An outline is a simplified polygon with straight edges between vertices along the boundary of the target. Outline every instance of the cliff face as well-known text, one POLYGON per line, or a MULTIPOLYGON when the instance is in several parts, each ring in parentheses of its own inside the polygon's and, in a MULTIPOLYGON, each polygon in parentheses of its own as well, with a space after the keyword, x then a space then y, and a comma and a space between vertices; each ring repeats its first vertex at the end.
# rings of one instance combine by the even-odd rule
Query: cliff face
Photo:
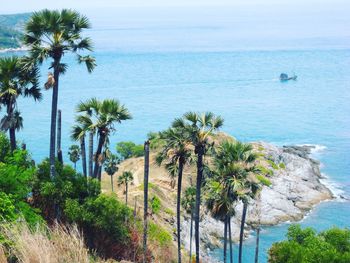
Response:
MULTIPOLYGON (((254 148, 263 153, 267 159, 263 162, 265 167, 274 173, 268 178, 272 183, 270 187, 264 186, 259 197, 249 203, 246 228, 246 235, 258 222, 260 218, 261 225, 273 225, 287 221, 296 221, 302 219, 305 214, 315 205, 324 200, 332 199, 334 195, 320 182, 321 174, 319 168, 319 163, 309 157, 312 146, 293 146, 280 148, 267 143, 260 142, 254 144, 254 148)), ((202 250, 203 252, 221 245, 220 241, 223 236, 223 224, 204 212, 202 215, 202 221, 200 227, 202 250)), ((239 237, 240 217, 242 213, 242 204, 237 204, 236 211, 236 215, 232 220, 232 233, 234 241, 238 241, 239 237)), ((189 248, 189 238, 190 220, 187 215, 183 222, 182 239, 186 248, 189 248)))
MULTIPOLYGON (((316 204, 324 200, 333 198, 332 194, 320 181, 321 175, 318 162, 310 158, 309 154, 312 146, 293 146, 280 148, 268 143, 260 142, 253 144, 255 150, 263 156, 258 164, 265 169, 271 183, 270 187, 264 186, 260 195, 249 203, 246 228, 247 233, 259 221, 264 225, 272 225, 289 220, 293 221, 300 220, 316 204)), ((176 230, 175 212, 176 208, 176 188, 172 188, 171 179, 165 169, 155 164, 155 156, 157 151, 151 151, 150 181, 150 197, 157 196, 161 202, 161 209, 157 214, 153 214, 151 218, 155 223, 173 235, 173 245, 175 250, 176 230)), ((137 198, 136 206, 141 216, 143 207, 143 158, 133 158, 125 161, 121 164, 118 172, 115 176, 115 180, 124 171, 131 171, 134 175, 134 182, 129 188, 129 205, 134 207, 137 198)), ((223 234, 223 224, 211 217, 209 213, 202 208, 200 229, 201 245, 202 252, 220 245, 223 234)), ((183 213, 181 238, 185 249, 189 251, 190 218, 188 214, 183 213)), ((236 217, 232 218, 232 232, 234 240, 238 240, 239 234, 240 218, 242 210, 242 206, 239 202, 236 207, 236 217)), ((186 167, 184 173, 183 190, 190 185, 191 180, 195 183, 195 167, 186 167)), ((109 176, 103 175, 103 187, 106 192, 110 190, 109 176)), ((124 190, 115 183, 114 187, 120 199, 124 198, 124 190)), ((214 140, 233 139, 222 134, 214 140)))

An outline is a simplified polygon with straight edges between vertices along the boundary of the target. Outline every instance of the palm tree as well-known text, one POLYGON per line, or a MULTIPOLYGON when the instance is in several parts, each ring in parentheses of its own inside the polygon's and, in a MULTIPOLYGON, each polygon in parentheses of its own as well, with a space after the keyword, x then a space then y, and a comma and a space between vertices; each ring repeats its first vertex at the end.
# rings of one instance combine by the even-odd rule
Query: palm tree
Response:
POLYGON ((144 144, 144 216, 143 237, 143 263, 146 263, 147 253, 147 241, 148 221, 148 192, 149 172, 149 158, 150 146, 150 142, 148 139, 144 144))
POLYGON ((232 200, 230 190, 224 182, 223 183, 224 177, 219 176, 219 177, 209 180, 206 185, 206 204, 208 209, 211 213, 212 217, 223 222, 224 224, 224 262, 226 262, 227 256, 227 238, 228 226, 229 220, 234 213, 234 201, 232 200))
POLYGON ((190 186, 185 190, 184 195, 181 201, 181 203, 186 212, 190 214, 191 215, 190 224, 190 244, 189 259, 189 263, 191 263, 192 259, 192 247, 193 227, 193 217, 195 205, 196 188, 192 186, 190 186))
POLYGON ((74 168, 76 171, 76 163, 80 160, 80 156, 81 152, 79 146, 77 145, 71 145, 69 149, 68 153, 70 160, 70 161, 74 163, 74 168))
POLYGON ((79 125, 74 125, 72 128, 71 135, 71 139, 75 141, 79 141, 80 143, 80 147, 81 151, 82 161, 83 175, 86 176, 87 176, 87 168, 86 157, 85 138, 85 130, 79 125))
POLYGON ((9 57, 0 58, 0 104, 6 106, 6 114, 1 121, 1 130, 5 131, 9 131, 9 135, 12 151, 16 149, 16 131, 20 130, 23 126, 23 120, 17 107, 17 100, 20 96, 33 98, 35 101, 41 99, 41 93, 38 87, 38 70, 35 64, 24 68, 24 64, 27 58, 9 57))
POLYGON ((231 191, 232 199, 236 201, 242 201, 243 205, 243 209, 241 221, 239 249, 239 263, 242 263, 242 250, 244 230, 248 203, 251 198, 254 198, 260 187, 260 183, 255 174, 260 172, 256 166, 256 162, 258 155, 252 151, 253 149, 251 144, 248 144, 237 141, 231 142, 226 141, 221 144, 215 156, 215 167, 225 174, 225 182, 231 191))
POLYGON ((118 184, 119 186, 124 184, 125 186, 125 200, 126 206, 128 203, 128 184, 134 180, 133 175, 130 171, 124 171, 121 176, 119 176, 118 180, 118 184))
POLYGON ((93 177, 101 180, 99 173, 101 166, 101 162, 99 162, 103 148, 107 146, 109 141, 109 135, 115 131, 114 123, 120 123, 124 120, 131 119, 131 115, 125 106, 119 103, 119 101, 112 99, 108 99, 100 101, 94 98, 84 102, 80 103, 77 108, 77 112, 85 112, 86 114, 78 117, 78 121, 81 123, 84 123, 85 130, 88 130, 93 133, 97 132, 98 138, 98 143, 97 148, 95 153, 93 177))
POLYGON ((60 11, 56 10, 53 11, 46 9, 38 12, 34 12, 30 19, 27 23, 25 27, 24 44, 29 47, 29 55, 36 63, 41 64, 48 59, 52 61, 50 67, 53 71, 53 77, 46 87, 52 86, 53 90, 52 97, 51 120, 50 139, 50 175, 55 176, 56 123, 58 99, 59 77, 66 72, 68 65, 62 62, 64 55, 68 53, 73 53, 77 55, 78 62, 86 64, 88 72, 92 72, 96 65, 94 58, 88 55, 84 56, 80 55, 78 51, 92 50, 91 39, 82 37, 82 30, 90 28, 90 23, 86 17, 73 10, 64 9, 60 11))
POLYGON ((181 216, 180 212, 181 198, 182 178, 184 166, 186 163, 190 163, 191 157, 192 148, 188 139, 189 138, 183 134, 187 131, 180 128, 171 128, 161 133, 160 134, 160 138, 164 140, 164 145, 162 146, 162 150, 157 156, 156 160, 159 166, 162 162, 166 162, 166 167, 170 168, 168 173, 172 176, 177 169, 178 180, 177 191, 177 232, 178 254, 178 262, 181 263, 181 238, 180 234, 181 228, 181 216), (176 167, 176 169, 173 168, 176 167))
POLYGON ((199 226, 200 216, 201 190, 203 174, 204 165, 203 164, 203 158, 206 154, 209 148, 214 145, 209 140, 209 136, 211 135, 223 125, 223 119, 214 115, 214 114, 210 112, 202 114, 198 114, 193 112, 188 112, 181 118, 174 121, 172 127, 186 130, 186 135, 191 142, 195 149, 194 149, 197 156, 197 168, 196 191, 195 221, 195 233, 196 255, 196 263, 199 263, 199 226))
POLYGON ((111 177, 111 187, 113 193, 114 191, 114 187, 113 176, 118 170, 118 165, 120 164, 120 160, 117 155, 112 154, 108 154, 110 155, 107 155, 106 161, 104 165, 105 172, 111 177))

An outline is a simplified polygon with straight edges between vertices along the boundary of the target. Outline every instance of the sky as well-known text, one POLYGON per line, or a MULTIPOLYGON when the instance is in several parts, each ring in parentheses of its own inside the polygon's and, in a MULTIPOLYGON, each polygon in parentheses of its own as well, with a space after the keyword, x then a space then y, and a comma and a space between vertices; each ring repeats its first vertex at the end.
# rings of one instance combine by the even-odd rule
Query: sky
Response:
POLYGON ((134 45, 137 40, 143 41, 139 45, 152 47, 153 43, 169 46, 178 43, 186 44, 184 38, 190 39, 192 44, 202 46, 211 41, 212 45, 229 46, 239 41, 243 47, 247 42, 256 46, 261 45, 256 41, 269 42, 278 39, 275 45, 285 46, 286 44, 296 46, 307 38, 312 40, 309 45, 319 44, 329 46, 350 47, 350 0, 0 0, 0 14, 5 14, 36 11, 46 8, 53 9, 70 8, 75 9, 88 16, 91 22, 94 30, 114 30, 112 34, 107 33, 94 36, 97 45, 116 41, 115 46, 122 42, 126 46, 134 45), (126 34, 121 31, 129 30, 126 34))

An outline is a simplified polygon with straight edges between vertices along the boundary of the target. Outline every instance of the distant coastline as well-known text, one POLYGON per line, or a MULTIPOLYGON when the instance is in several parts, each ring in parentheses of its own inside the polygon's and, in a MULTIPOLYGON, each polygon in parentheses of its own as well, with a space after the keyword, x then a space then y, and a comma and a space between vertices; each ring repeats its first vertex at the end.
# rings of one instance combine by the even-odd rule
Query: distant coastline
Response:
POLYGON ((6 53, 19 52, 28 51, 28 47, 22 46, 23 47, 13 48, 0 48, 0 53, 6 53))

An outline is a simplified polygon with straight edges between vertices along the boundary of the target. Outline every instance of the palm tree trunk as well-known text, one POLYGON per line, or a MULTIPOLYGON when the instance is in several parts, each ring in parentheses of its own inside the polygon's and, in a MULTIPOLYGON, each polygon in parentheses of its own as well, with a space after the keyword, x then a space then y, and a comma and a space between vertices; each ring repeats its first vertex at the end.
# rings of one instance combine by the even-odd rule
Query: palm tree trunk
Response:
POLYGON ((179 163, 178 176, 177 195, 177 236, 178 254, 178 263, 181 263, 181 235, 180 237, 181 231, 181 196, 182 180, 183 166, 183 162, 182 158, 180 158, 179 163))
POLYGON ((109 177, 111 177, 111 189, 113 193, 114 191, 114 185, 113 178, 113 174, 109 177))
POLYGON ((55 82, 53 87, 52 98, 51 117, 50 138, 50 156, 49 154, 50 162, 50 176, 53 177, 55 176, 55 156, 56 144, 55 146, 56 140, 56 124, 57 112, 58 98, 59 68, 60 58, 54 61, 54 78, 55 82))
POLYGON ((228 219, 227 221, 227 217, 226 215, 224 222, 224 258, 223 262, 226 263, 227 255, 227 225, 228 219))
POLYGON ((233 250, 232 239, 231 224, 231 215, 228 219, 228 223, 229 237, 230 253, 230 263, 233 263, 233 250))
POLYGON ((57 123, 57 154, 59 162, 63 164, 63 159, 61 147, 61 123, 62 125, 61 116, 61 110, 58 110, 57 123))
POLYGON ((126 198, 125 203, 126 201, 126 207, 128 204, 128 182, 126 182, 126 198))
POLYGON ((246 217, 246 215, 248 203, 244 201, 243 204, 243 209, 241 223, 240 232, 239 249, 239 263, 242 263, 242 249, 244 234, 244 228, 246 217))
POLYGON ((143 239, 143 263, 146 263, 147 257, 147 232, 148 224, 147 226, 148 206, 148 189, 149 169, 149 141, 146 141, 144 145, 144 152, 145 156, 144 161, 145 159, 144 168, 144 220, 143 239))
POLYGON ((259 259, 258 261, 259 253, 259 247, 260 231, 260 223, 259 223, 257 228, 256 231, 256 242, 255 257, 255 261, 253 262, 258 263, 259 259))
POLYGON ((94 132, 92 131, 90 131, 89 136, 89 168, 88 166, 89 170, 89 176, 92 177, 93 177, 93 173, 92 175, 93 169, 93 142, 94 132))
POLYGON ((201 189, 203 170, 203 151, 204 150, 200 149, 197 152, 198 157, 197 160, 197 170, 196 189, 196 193, 195 214, 195 231, 196 259, 196 263, 199 263, 199 246, 200 242, 199 235, 199 229, 200 213, 201 193, 201 189))
POLYGON ((99 157, 102 151, 103 146, 105 141, 105 135, 102 133, 100 133, 99 136, 99 140, 97 149, 95 155, 94 166, 94 170, 93 177, 99 179, 100 182, 101 180, 100 176, 98 176, 100 167, 99 157))
POLYGON ((16 128, 12 127, 10 128, 9 129, 9 134, 10 140, 11 150, 13 153, 14 149, 15 151, 17 146, 16 143, 16 138, 15 129, 16 128))
POLYGON ((82 162, 83 174, 86 178, 87 174, 87 168, 86 157, 85 140, 85 136, 86 135, 82 136, 80 140, 81 148, 82 162))
MULTIPOLYGON (((9 134, 11 150, 13 152, 16 148, 17 147, 16 142, 16 136, 15 131, 16 127, 12 127, 12 125, 9 129, 9 134)), ((11 99, 7 107, 7 112, 8 118, 12 120, 14 116, 13 117, 14 106, 11 99)))
POLYGON ((192 261, 192 245, 193 229, 193 206, 191 209, 191 218, 190 225, 191 223, 190 228, 190 244, 189 259, 189 263, 193 262, 192 261))

